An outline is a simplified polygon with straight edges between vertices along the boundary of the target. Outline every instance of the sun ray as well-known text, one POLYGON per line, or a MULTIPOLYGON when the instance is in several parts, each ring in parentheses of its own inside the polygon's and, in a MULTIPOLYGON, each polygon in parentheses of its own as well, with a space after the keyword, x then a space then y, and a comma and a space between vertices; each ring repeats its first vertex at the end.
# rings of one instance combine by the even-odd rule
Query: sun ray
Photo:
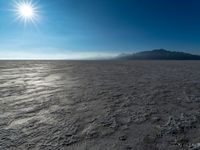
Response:
POLYGON ((14 8, 13 12, 14 11, 16 15, 16 20, 22 21, 26 27, 26 24, 31 23, 35 25, 38 21, 39 17, 38 12, 39 14, 39 8, 37 7, 37 3, 33 3, 33 1, 31 0, 20 0, 16 1, 16 0, 14 2, 14 8))

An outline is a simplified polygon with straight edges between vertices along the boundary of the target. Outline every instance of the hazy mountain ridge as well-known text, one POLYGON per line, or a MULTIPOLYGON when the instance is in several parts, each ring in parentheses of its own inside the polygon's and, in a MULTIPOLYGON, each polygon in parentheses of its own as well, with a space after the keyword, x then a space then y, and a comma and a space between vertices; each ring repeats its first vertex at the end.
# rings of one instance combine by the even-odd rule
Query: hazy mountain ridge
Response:
POLYGON ((157 50, 147 51, 140 52, 133 54, 123 54, 118 56, 117 59, 126 60, 200 60, 200 55, 195 55, 183 52, 169 51, 170 50, 160 49, 155 49, 157 50))

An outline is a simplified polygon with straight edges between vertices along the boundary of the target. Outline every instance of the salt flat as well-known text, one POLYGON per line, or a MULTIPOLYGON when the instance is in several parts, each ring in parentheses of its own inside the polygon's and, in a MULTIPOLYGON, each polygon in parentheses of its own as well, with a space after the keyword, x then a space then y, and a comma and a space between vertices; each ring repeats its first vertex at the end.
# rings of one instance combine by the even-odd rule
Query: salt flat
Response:
POLYGON ((0 61, 0 149, 5 150, 23 150, 28 149, 32 150, 36 149, 51 150, 158 150, 181 150, 183 149, 196 150, 200 149, 200 61, 0 61))

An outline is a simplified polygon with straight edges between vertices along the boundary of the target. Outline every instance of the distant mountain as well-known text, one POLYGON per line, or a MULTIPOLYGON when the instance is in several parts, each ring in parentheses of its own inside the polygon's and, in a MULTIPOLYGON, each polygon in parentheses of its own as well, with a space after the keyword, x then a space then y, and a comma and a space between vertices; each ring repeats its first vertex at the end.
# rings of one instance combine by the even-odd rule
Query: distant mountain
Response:
POLYGON ((195 55, 187 53, 181 52, 170 51, 163 49, 155 49, 157 50, 147 51, 140 52, 133 54, 122 54, 117 57, 117 59, 124 60, 200 60, 200 55, 195 55))

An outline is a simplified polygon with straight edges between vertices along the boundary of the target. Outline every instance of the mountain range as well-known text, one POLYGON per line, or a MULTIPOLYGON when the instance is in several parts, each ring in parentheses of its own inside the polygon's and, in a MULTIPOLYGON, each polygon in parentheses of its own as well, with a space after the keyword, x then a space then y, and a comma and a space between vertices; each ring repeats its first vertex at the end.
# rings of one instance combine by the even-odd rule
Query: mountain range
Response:
POLYGON ((154 49, 156 50, 149 51, 145 51, 132 54, 122 54, 117 57, 117 59, 124 60, 200 60, 200 55, 195 55, 188 53, 183 52, 171 51, 163 49, 154 49))

